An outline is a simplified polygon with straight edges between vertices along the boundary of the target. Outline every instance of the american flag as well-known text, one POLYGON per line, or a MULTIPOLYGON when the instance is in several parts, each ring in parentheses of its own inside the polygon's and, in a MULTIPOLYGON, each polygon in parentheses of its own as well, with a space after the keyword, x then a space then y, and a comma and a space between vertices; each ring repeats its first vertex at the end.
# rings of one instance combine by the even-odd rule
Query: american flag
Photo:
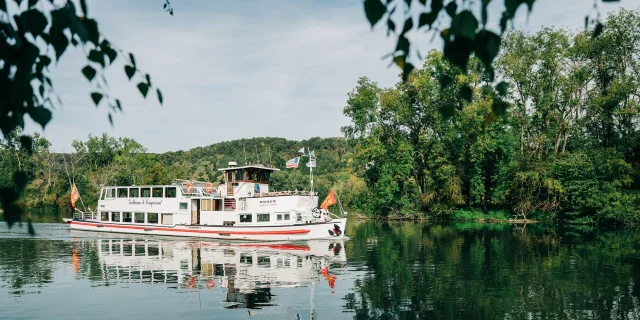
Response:
POLYGON ((299 157, 297 157, 292 159, 291 159, 286 162, 286 168, 297 168, 299 165, 299 157))

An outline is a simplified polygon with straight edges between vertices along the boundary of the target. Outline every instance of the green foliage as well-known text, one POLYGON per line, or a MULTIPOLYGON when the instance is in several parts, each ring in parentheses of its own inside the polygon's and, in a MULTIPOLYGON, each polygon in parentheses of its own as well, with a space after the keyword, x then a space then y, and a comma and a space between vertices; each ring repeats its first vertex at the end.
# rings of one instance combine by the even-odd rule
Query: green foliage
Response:
MULTIPOLYGON (((112 122, 112 112, 123 111, 120 102, 109 95, 107 83, 103 73, 119 56, 127 56, 123 51, 114 47, 100 31, 97 21, 88 17, 88 9, 85 1, 54 1, 32 0, 26 5, 21 5, 21 1, 12 1, 0 0, 0 130, 5 140, 9 140, 12 132, 24 129, 26 114, 44 129, 52 118, 52 111, 63 104, 55 92, 50 72, 50 68, 54 59, 57 64, 69 47, 76 47, 86 53, 87 65, 80 70, 84 76, 96 88, 89 94, 96 107, 102 100, 107 100, 110 110, 107 118, 112 122), (79 15, 75 5, 79 2, 82 14, 79 15)), ((7 215, 7 221, 11 224, 19 220, 20 212, 15 203, 7 202, 16 200, 23 190, 16 185, 17 190, 9 187, 0 189, 0 200, 7 215)), ((133 54, 129 53, 128 56, 134 70, 126 70, 129 80, 137 73, 142 81, 138 86, 144 97, 151 86, 149 76, 136 68, 133 54)), ((162 96, 158 91, 158 99, 162 104, 162 96)))
POLYGON ((460 209, 455 211, 451 214, 450 219, 454 221, 472 221, 495 220, 508 220, 512 218, 512 214, 504 210, 493 210, 486 212, 486 213, 480 210, 468 210, 460 209))
MULTIPOLYGON (((69 198, 71 183, 76 183, 85 205, 95 208, 101 185, 135 185, 168 184, 174 179, 192 179, 213 182, 216 186, 223 177, 217 169, 226 167, 229 161, 245 162, 271 164, 283 169, 285 161, 297 155, 296 151, 303 146, 315 151, 319 165, 314 171, 314 188, 324 199, 331 189, 335 190, 345 206, 358 206, 365 191, 364 181, 351 171, 352 147, 342 138, 314 138, 304 141, 293 141, 277 138, 262 138, 246 139, 220 143, 187 151, 170 152, 162 154, 151 154, 138 142, 129 138, 116 138, 105 135, 89 137, 85 140, 74 140, 72 145, 76 151, 69 153, 52 153, 48 150, 50 143, 38 133, 28 139, 19 130, 12 133, 9 140, 0 145, 0 188, 24 190, 20 196, 13 192, 17 206, 31 210, 44 207, 65 211, 71 209, 69 198), (27 152, 26 144, 31 146, 32 153, 27 152), (20 172, 14 179, 14 172, 20 172)), ((310 190, 309 172, 304 165, 300 168, 283 170, 273 174, 270 183, 272 190, 310 190)), ((9 214, 5 208, 5 217, 9 214)))
MULTIPOLYGON (((366 168, 362 174, 368 187, 363 207, 366 211, 383 216, 422 211, 426 216, 459 219, 480 219, 480 213, 504 209, 523 219, 580 221, 598 223, 640 223, 639 197, 640 191, 640 86, 640 55, 640 11, 621 10, 608 16, 602 33, 594 39, 589 31, 575 34, 561 29, 545 28, 534 34, 510 31, 502 39, 502 50, 496 59, 495 68, 503 81, 494 88, 481 57, 470 57, 465 71, 444 58, 448 55, 434 50, 428 54, 423 66, 392 88, 381 88, 369 79, 360 79, 348 99, 343 113, 353 122, 342 130, 355 144, 353 165, 366 168), (472 208, 476 213, 467 213, 463 208, 472 208), (503 107, 496 110, 496 101, 503 107)), ((474 22, 469 13, 458 13, 450 8, 458 34, 470 38, 472 28, 461 20, 474 22)))
MULTIPOLYGON (((500 33, 495 33, 487 29, 489 0, 478 1, 470 4, 463 0, 433 0, 429 1, 419 0, 419 4, 411 5, 417 1, 407 0, 389 0, 384 2, 380 0, 365 0, 363 4, 365 15, 372 28, 386 16, 387 37, 390 33, 397 34, 397 43, 395 49, 387 55, 402 71, 402 78, 406 81, 414 68, 410 61, 412 44, 406 34, 413 30, 416 32, 425 31, 440 35, 443 41, 443 49, 444 57, 450 62, 464 72, 469 66, 468 64, 472 56, 478 57, 486 69, 491 82, 494 78, 493 63, 500 50, 501 40, 508 29, 508 23, 514 20, 519 8, 526 5, 529 15, 532 11, 536 0, 505 0, 503 11, 500 18, 500 33), (396 33, 396 25, 404 25, 400 33, 396 33), (398 8, 405 14, 395 14, 398 8), (413 24, 416 16, 419 23, 413 24)), ((591 34, 594 39, 602 34, 606 24, 602 24, 599 15, 595 18, 585 17, 585 31, 591 24, 595 28, 591 34)), ((617 2, 620 0, 601 0, 605 2, 617 2)))

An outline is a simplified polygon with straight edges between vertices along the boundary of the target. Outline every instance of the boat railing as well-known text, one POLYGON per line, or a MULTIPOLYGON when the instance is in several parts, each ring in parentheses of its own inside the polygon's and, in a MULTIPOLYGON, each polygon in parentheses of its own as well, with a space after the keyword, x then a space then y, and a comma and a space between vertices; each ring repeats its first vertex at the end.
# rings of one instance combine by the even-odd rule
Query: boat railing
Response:
POLYGON ((307 196, 307 195, 312 196, 316 196, 319 194, 316 192, 300 191, 294 190, 296 191, 287 191, 275 192, 259 193, 255 193, 254 196, 257 197, 271 197, 296 195, 300 195, 307 196))
POLYGON ((76 220, 86 220, 88 219, 93 220, 97 220, 101 217, 99 217, 97 212, 91 212, 93 211, 85 212, 84 212, 76 208, 73 214, 73 219, 76 220))

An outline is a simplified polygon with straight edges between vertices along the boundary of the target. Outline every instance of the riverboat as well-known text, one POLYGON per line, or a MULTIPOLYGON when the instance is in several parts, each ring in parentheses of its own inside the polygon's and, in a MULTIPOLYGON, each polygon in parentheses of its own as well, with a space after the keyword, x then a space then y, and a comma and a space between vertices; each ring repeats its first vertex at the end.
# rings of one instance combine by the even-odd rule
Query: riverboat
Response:
MULTIPOLYGON (((270 174, 280 169, 259 165, 238 166, 235 162, 230 162, 228 167, 220 169, 225 179, 216 188, 209 182, 178 180, 169 185, 127 186, 105 186, 101 188, 97 210, 77 210, 70 224, 71 229, 80 230, 171 236, 176 236, 244 240, 287 241, 318 239, 339 239, 345 237, 346 214, 340 206, 340 216, 329 213, 328 206, 336 203, 336 195, 332 190, 327 199, 319 208, 317 191, 271 191, 269 185, 270 174)), ((72 204, 79 196, 74 184, 72 194, 72 204)), ((311 180, 311 190, 313 190, 313 180, 311 180)))

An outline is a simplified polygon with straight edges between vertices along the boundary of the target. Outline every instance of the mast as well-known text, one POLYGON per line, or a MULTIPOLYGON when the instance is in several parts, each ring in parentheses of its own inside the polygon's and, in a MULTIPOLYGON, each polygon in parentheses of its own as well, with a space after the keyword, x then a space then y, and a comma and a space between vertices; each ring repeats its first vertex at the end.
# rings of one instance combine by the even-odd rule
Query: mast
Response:
POLYGON ((313 160, 310 153, 309 147, 307 147, 308 155, 307 155, 309 159, 308 165, 310 170, 310 178, 311 189, 310 191, 312 195, 313 193, 313 188, 314 184, 313 179, 313 166, 311 161, 313 160))

